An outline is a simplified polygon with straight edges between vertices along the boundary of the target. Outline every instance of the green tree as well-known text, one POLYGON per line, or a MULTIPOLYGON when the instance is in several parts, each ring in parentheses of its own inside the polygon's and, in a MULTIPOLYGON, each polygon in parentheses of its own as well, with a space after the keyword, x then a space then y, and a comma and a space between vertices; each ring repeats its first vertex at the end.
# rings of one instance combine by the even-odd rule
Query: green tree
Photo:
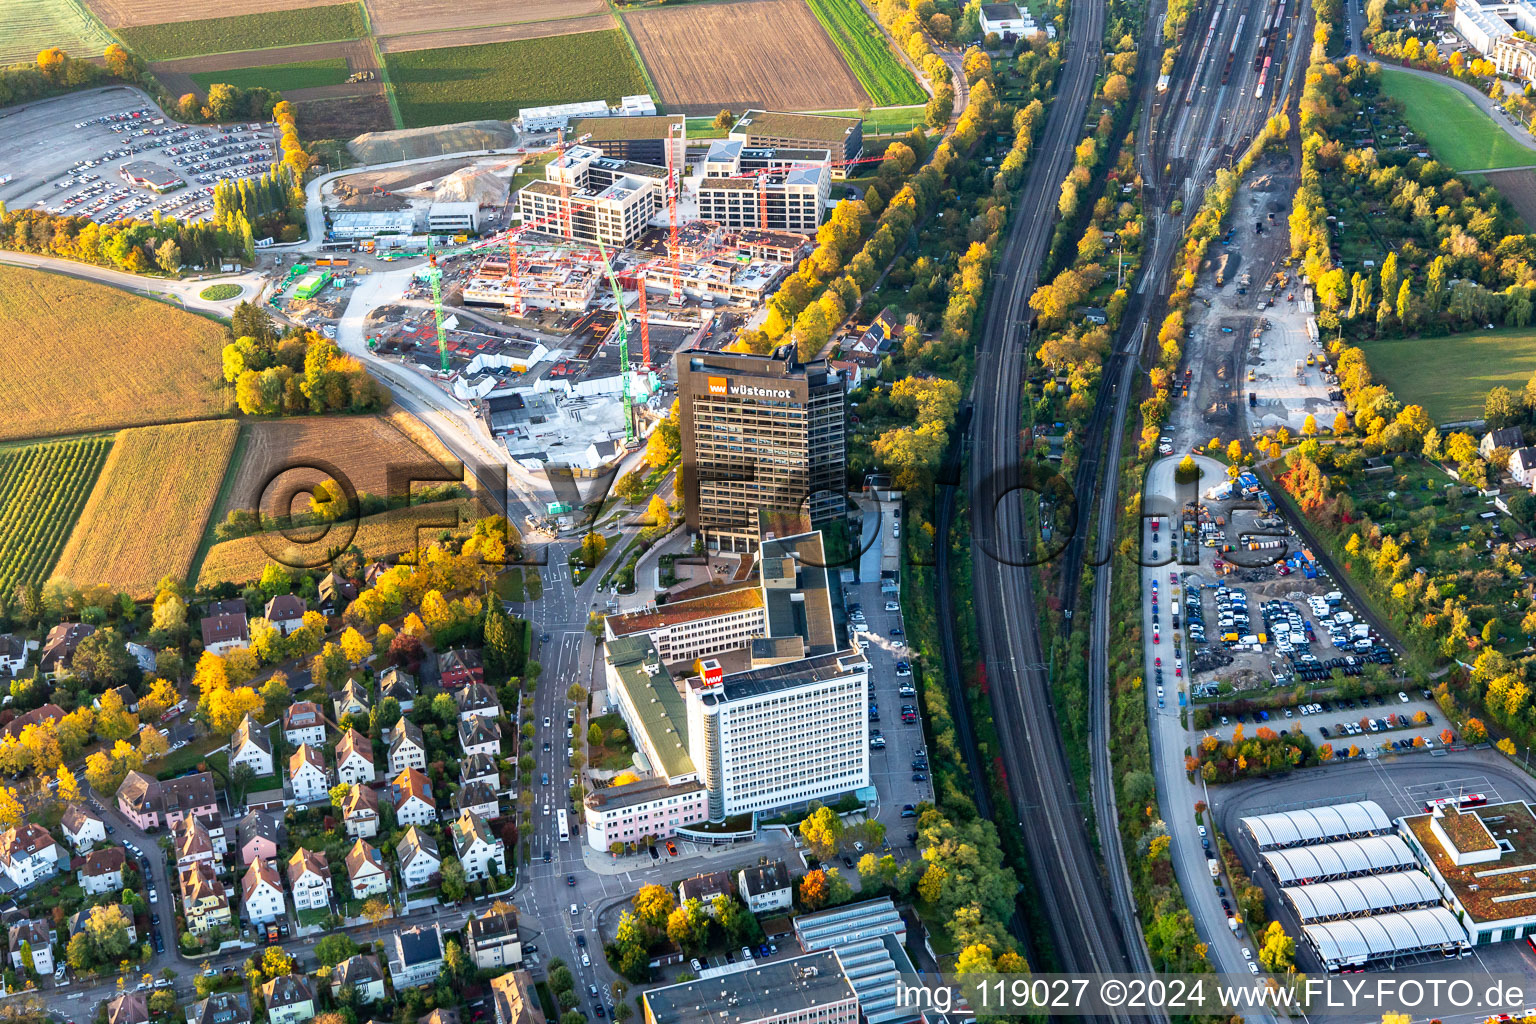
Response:
POLYGON ((837 814, 829 807, 823 806, 801 821, 798 832, 819 859, 826 860, 834 855, 844 832, 843 823, 837 814))
POLYGON ((156 261, 160 268, 168 275, 175 275, 179 272, 182 262, 182 253, 175 241, 167 238, 156 250, 156 261))
POLYGON ((326 966, 333 966, 355 955, 360 949, 345 933, 333 932, 318 941, 315 947, 315 954, 319 962, 326 966))
POLYGON ((451 902, 455 902, 463 898, 467 890, 467 884, 464 869, 456 857, 446 857, 441 864, 441 880, 440 891, 443 897, 451 902))

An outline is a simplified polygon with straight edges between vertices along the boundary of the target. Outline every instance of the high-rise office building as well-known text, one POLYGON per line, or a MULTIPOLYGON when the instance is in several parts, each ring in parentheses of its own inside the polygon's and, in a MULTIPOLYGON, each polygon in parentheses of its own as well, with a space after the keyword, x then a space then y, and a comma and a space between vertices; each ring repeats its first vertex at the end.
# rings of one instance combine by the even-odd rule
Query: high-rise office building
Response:
POLYGON ((768 356, 684 349, 676 357, 682 447, 685 514, 688 530, 706 534, 709 547, 730 550, 754 550, 762 532, 759 515, 806 517, 817 528, 845 514, 846 436, 845 390, 838 372, 821 359, 803 364, 788 345, 768 356))

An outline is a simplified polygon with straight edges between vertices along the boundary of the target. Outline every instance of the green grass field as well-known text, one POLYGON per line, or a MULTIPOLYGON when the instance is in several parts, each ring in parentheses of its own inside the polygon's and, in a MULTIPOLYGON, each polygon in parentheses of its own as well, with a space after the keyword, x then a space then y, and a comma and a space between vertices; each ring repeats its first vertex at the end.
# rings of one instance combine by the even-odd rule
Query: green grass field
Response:
POLYGON ((927 96, 910 71, 892 50, 881 28, 870 18, 857 0, 809 0, 810 7, 873 102, 878 106, 926 103, 927 96))
POLYGON ((1457 171, 1477 170, 1536 164, 1536 150, 1519 144, 1467 97, 1450 84, 1444 84, 1403 72, 1383 68, 1381 75, 1382 92, 1404 104, 1408 121, 1427 141, 1430 150, 1438 160, 1457 171))
POLYGON ((118 31, 125 42, 147 60, 156 61, 218 53, 236 52, 273 47, 357 39, 366 35, 366 27, 360 3, 347 3, 325 6, 212 19, 123 28, 118 31))
POLYGON ((482 119, 515 117, 520 107, 597 99, 615 102, 622 96, 649 92, 643 74, 618 30, 611 30, 496 43, 385 54, 385 62, 407 128, 482 119))
POLYGON ((204 91, 217 82, 245 88, 264 87, 278 92, 344 84, 349 74, 346 58, 326 59, 275 65, 257 66, 214 72, 194 72, 190 76, 204 91))
POLYGON ((1518 394, 1536 369, 1536 327, 1501 329, 1435 338, 1391 340, 1364 343, 1363 347, 1373 375, 1390 388, 1401 402, 1422 405, 1435 422, 1444 422, 1480 417, 1487 391, 1502 384, 1518 394))
POLYGON ((23 62, 33 62, 41 50, 53 47, 61 48, 75 58, 98 57, 114 40, 101 23, 87 11, 79 0, 5 0, 0 6, 3 15, 0 20, 0 66, 23 62))

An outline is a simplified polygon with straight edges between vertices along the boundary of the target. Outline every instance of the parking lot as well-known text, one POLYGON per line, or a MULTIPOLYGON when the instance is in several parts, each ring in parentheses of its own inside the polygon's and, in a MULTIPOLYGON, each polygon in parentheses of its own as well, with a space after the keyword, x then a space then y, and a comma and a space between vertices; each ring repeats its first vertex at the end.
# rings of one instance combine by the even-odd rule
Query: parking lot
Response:
POLYGON ((157 212, 187 221, 211 215, 213 186, 220 180, 256 177, 267 172, 276 153, 276 128, 269 123, 191 126, 169 119, 140 91, 117 87, 50 99, 18 108, 0 119, 0 199, 14 209, 30 207, 61 215, 79 216, 103 223, 130 218, 148 219, 157 212), (183 182, 162 194, 124 181, 120 169, 129 164, 155 164, 183 182))
POLYGON ((1360 757, 1372 758, 1384 753, 1430 752, 1444 746, 1442 733, 1449 725, 1432 700, 1426 700, 1420 690, 1349 699, 1316 699, 1286 709, 1241 711, 1213 715, 1213 722, 1201 735, 1213 735, 1224 741, 1231 741, 1239 728, 1249 737, 1259 728, 1266 727, 1280 733, 1299 733, 1307 735, 1315 745, 1330 744, 1336 759, 1347 759, 1351 747, 1358 748, 1360 757))

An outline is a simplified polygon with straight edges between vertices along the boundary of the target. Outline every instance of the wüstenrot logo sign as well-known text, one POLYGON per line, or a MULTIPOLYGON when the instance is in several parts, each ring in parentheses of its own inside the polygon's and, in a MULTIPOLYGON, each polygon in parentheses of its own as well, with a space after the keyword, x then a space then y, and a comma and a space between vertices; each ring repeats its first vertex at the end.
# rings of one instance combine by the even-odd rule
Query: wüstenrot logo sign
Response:
POLYGON ((730 384, 727 378, 711 376, 707 379, 708 393, 712 395, 723 396, 727 395, 747 397, 759 397, 788 399, 792 397, 792 392, 788 389, 776 389, 730 384))

